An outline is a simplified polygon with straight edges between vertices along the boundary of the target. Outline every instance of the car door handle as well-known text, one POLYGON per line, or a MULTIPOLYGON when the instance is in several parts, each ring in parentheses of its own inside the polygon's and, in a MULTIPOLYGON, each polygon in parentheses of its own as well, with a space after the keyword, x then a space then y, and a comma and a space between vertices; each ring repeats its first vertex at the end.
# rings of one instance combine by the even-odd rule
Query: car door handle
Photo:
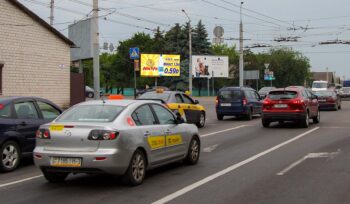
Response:
POLYGON ((146 137, 150 136, 152 134, 148 132, 145 132, 144 135, 146 137))

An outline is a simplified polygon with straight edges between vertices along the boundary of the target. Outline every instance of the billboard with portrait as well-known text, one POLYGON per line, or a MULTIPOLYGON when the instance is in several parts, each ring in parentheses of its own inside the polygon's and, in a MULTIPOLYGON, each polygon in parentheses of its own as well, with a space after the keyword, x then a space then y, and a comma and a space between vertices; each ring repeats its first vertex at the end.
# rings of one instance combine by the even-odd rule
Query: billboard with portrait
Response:
POLYGON ((143 77, 151 77, 170 76, 180 76, 180 55, 158 54, 141 54, 141 67, 140 69, 142 78, 143 77))
POLYGON ((193 55, 192 58, 192 73, 194 77, 210 77, 208 78, 215 77, 220 77, 227 78, 229 73, 229 69, 228 56, 217 56, 197 55, 193 55))

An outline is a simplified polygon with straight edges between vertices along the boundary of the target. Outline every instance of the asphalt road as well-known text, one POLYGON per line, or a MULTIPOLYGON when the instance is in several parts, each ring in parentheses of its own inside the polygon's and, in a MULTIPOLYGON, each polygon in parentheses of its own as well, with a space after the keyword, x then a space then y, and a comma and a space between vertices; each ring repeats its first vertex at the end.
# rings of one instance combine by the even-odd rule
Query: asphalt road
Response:
POLYGON ((31 159, 27 159, 25 164, 15 172, 0 175, 0 203, 43 203, 47 204, 62 203, 162 203, 264 203, 268 204, 281 203, 333 203, 350 203, 350 154, 350 123, 348 119, 350 114, 350 102, 343 102, 343 109, 339 111, 326 111, 321 113, 321 124, 312 124, 308 129, 296 127, 290 123, 282 125, 274 124, 270 129, 262 128, 260 118, 256 117, 251 121, 246 121, 233 118, 228 118, 223 121, 216 121, 213 98, 204 98, 199 101, 207 107, 207 122, 206 127, 200 130, 202 138, 202 151, 199 163, 194 166, 187 166, 181 163, 176 163, 147 172, 147 178, 141 186, 133 187, 124 186, 119 178, 106 175, 75 175, 69 176, 66 182, 61 184, 50 184, 42 177, 40 172, 33 166, 31 159))

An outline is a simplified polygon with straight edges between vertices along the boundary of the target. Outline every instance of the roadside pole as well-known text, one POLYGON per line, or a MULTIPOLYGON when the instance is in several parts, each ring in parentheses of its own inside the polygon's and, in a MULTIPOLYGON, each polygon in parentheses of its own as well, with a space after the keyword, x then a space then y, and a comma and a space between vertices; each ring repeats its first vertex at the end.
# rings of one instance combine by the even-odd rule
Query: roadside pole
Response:
POLYGON ((214 85, 215 87, 215 83, 214 79, 215 81, 214 75, 214 71, 212 71, 212 92, 214 97, 215 95, 215 90, 214 85))
POLYGON ((99 99, 100 97, 100 71, 99 48, 99 28, 98 21, 99 23, 98 16, 99 11, 98 4, 98 0, 93 0, 93 15, 92 19, 93 39, 93 76, 94 82, 93 80, 94 88, 94 97, 95 99, 99 99))
POLYGON ((207 91, 208 89, 207 93, 208 91, 207 95, 210 96, 210 79, 208 75, 207 80, 207 91))
POLYGON ((136 72, 139 71, 140 71, 140 60, 139 62, 140 56, 140 52, 139 48, 135 47, 131 48, 129 48, 129 56, 132 63, 133 60, 134 77, 134 97, 136 100, 137 90, 137 79, 136 72))

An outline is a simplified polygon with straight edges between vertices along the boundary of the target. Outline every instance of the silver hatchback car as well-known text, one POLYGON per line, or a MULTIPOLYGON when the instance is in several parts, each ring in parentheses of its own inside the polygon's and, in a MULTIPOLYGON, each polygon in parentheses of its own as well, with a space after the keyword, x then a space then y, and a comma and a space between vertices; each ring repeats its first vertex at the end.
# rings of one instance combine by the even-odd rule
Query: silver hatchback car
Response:
POLYGON ((182 160, 189 164, 197 164, 200 153, 200 139, 197 127, 192 124, 183 123, 183 119, 163 105, 155 101, 129 100, 97 100, 78 104, 69 109, 52 122, 41 126, 37 132, 36 147, 34 151, 34 159, 36 166, 40 168, 47 180, 51 182, 60 182, 65 180, 69 173, 107 173, 117 175, 123 175, 123 181, 131 185, 137 185, 142 183, 145 177, 146 170, 173 162, 182 160))

